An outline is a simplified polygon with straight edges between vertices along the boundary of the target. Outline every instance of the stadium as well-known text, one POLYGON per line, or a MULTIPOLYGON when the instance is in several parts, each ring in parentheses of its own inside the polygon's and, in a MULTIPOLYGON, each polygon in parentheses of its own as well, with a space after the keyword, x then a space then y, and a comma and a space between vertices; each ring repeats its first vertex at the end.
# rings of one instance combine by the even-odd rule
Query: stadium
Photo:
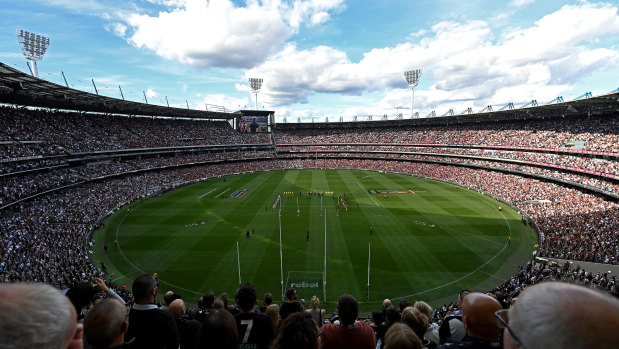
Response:
MULTIPOLYGON (((190 109, 139 102, 92 93, 42 79, 0 62, 0 180, 0 278, 3 284, 44 283, 63 291, 99 278, 127 304, 133 299, 131 284, 142 274, 154 275, 159 291, 155 301, 169 305, 163 294, 169 290, 182 295, 190 316, 200 313, 206 293, 235 295, 243 284, 251 281, 260 296, 269 291, 277 303, 286 302, 288 289, 293 287, 308 309, 311 297, 318 296, 329 317, 337 313, 340 295, 349 294, 358 300, 359 319, 372 319, 373 311, 386 309, 384 299, 405 305, 424 300, 435 309, 426 321, 440 326, 463 298, 462 289, 492 294, 504 310, 509 308, 527 287, 550 280, 576 284, 617 296, 616 276, 619 264, 619 89, 598 95, 587 93, 569 100, 560 97, 545 103, 507 104, 439 116, 433 111, 425 117, 356 117, 352 120, 293 122, 276 118, 275 111, 246 109, 235 111, 190 109)), ((262 81, 250 81, 257 100, 262 81)), ((419 80, 408 72, 407 83, 414 88, 419 80)))

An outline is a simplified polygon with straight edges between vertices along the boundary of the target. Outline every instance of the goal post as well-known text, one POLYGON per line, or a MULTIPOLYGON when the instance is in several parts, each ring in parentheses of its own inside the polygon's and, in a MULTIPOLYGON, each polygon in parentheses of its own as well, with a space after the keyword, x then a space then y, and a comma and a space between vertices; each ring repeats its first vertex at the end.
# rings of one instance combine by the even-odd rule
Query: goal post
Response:
MULTIPOLYGON (((322 195, 320 201, 320 207, 319 216, 324 216, 324 244, 323 267, 323 271, 314 271, 317 269, 306 271, 284 270, 283 251, 283 243, 282 239, 283 231, 282 215, 281 212, 283 205, 283 199, 279 202, 280 212, 278 216, 279 238, 280 276, 281 284, 282 300, 285 301, 285 290, 292 287, 301 292, 314 295, 318 295, 322 294, 323 302, 327 301, 327 211, 323 204, 322 195)), ((299 197, 297 195, 297 215, 299 215, 300 209, 299 197)), ((287 195, 294 192, 283 192, 287 195)), ((329 191, 324 195, 329 195, 329 191)), ((308 212, 312 211, 308 209, 308 212)))

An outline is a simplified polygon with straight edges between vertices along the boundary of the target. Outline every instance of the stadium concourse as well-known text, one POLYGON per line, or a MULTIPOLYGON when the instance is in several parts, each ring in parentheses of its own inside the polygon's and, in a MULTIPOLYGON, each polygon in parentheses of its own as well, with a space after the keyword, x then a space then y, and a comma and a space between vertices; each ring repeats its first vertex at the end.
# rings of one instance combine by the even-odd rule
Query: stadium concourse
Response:
MULTIPOLYGON (((490 290, 476 290, 491 293, 500 308, 508 310, 525 289, 544 281, 565 281, 617 296, 616 273, 602 272, 619 263, 619 114, 615 112, 593 116, 583 113, 568 117, 450 123, 449 117, 432 125, 376 123, 371 122, 305 125, 293 124, 273 125, 273 134, 245 134, 235 131, 227 121, 151 118, 5 106, 0 108, 0 255, 1 281, 6 284, 30 282, 50 284, 61 290, 92 282, 92 275, 106 276, 105 266, 93 265, 90 259, 91 236, 104 216, 127 203, 206 178, 244 172, 305 168, 340 168, 391 172, 432 178, 479 190, 519 209, 539 233, 538 259, 518 268, 510 279, 490 290), (596 263, 603 271, 592 273, 578 262, 596 263), (552 262, 552 258, 567 260, 563 263, 552 262)), ((428 347, 459 338, 439 335, 438 328, 450 319, 493 302, 474 294, 416 315, 424 330, 417 335, 428 347)), ((401 299, 402 310, 386 303, 374 313, 373 332, 381 344, 388 327, 405 318, 407 300, 401 299)), ((97 288, 128 303, 135 297, 138 306, 157 286, 147 279, 138 286, 141 299, 136 298, 136 289, 129 290, 109 282, 97 288)), ((203 320, 202 330, 206 331, 207 322, 202 314, 211 309, 203 302, 210 296, 204 295, 199 308, 176 314, 178 326, 189 318, 203 320)), ((281 331, 272 333, 278 343, 293 324, 281 322, 281 331)), ((349 310, 354 302, 344 296, 341 306, 349 310)), ((474 339, 475 327, 468 327, 468 335, 474 339)), ((617 316, 610 309, 600 317, 617 316)), ((86 312, 77 307, 76 312, 82 318, 86 312)), ((543 113, 531 107, 527 114, 543 113)), ((326 316, 326 322, 336 321, 336 317, 326 316)), ((500 338, 492 336, 484 340, 494 342, 500 338)), ((244 310, 229 306, 232 313, 244 310)), ((305 321, 300 317, 293 317, 291 321, 305 321)), ((223 308, 223 299, 214 303, 223 308)), ((261 293, 277 290, 257 290, 261 293)))

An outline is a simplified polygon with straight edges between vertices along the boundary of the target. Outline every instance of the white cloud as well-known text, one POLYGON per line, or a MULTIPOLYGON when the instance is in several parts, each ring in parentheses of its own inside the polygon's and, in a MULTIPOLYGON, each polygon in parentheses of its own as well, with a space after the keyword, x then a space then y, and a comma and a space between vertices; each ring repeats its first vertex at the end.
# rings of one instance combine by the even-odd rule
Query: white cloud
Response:
POLYGON ((146 92, 146 96, 149 98, 159 98, 160 96, 161 95, 153 90, 154 89, 148 88, 146 92))
POLYGON ((444 22, 432 27, 435 37, 431 39, 423 39, 421 45, 416 46, 410 43, 404 43, 391 48, 374 49, 364 54, 363 59, 358 63, 352 63, 344 52, 325 46, 299 51, 294 45, 290 44, 263 64, 246 72, 247 76, 259 76, 264 78, 263 95, 273 106, 307 101, 308 96, 315 92, 359 95, 366 91, 402 86, 404 82, 403 71, 418 67, 429 66, 435 62, 439 56, 443 61, 463 50, 482 45, 484 37, 490 34, 489 29, 480 22, 473 22, 463 25, 448 22, 444 22), (410 57, 421 57, 413 61, 410 57))
POLYGON ((235 89, 238 91, 246 92, 250 92, 251 90, 249 86, 250 85, 246 85, 237 83, 235 85, 235 89))
POLYGON ((328 11, 340 11, 344 9, 344 0, 294 0, 291 6, 289 5, 282 5, 282 12, 284 17, 291 27, 296 29, 300 27, 302 23, 307 22, 310 26, 320 24, 329 18, 328 11))
POLYGON ((127 27, 121 23, 110 23, 105 26, 105 29, 114 34, 121 37, 125 36, 127 31, 127 27))
POLYGON ((410 37, 413 38, 418 37, 422 37, 424 36, 429 32, 425 29, 421 29, 416 32, 410 34, 410 37))
POLYGON ((330 19, 330 15, 326 12, 321 12, 314 14, 311 16, 310 23, 313 26, 321 24, 326 22, 330 19))
POLYGON ((301 24, 318 25, 329 19, 328 11, 340 8, 343 0, 296 0, 290 5, 279 0, 248 0, 245 7, 236 7, 231 0, 184 0, 181 7, 159 12, 157 16, 132 12, 121 14, 122 21, 128 28, 126 34, 121 36, 137 47, 154 51, 159 56, 199 69, 218 67, 248 68, 260 63, 280 49, 283 42, 296 32, 301 24))
MULTIPOLYGON (((481 109, 489 103, 507 102, 522 103, 535 98, 550 100, 593 72, 610 68, 619 64, 619 50, 615 47, 602 49, 589 46, 600 38, 619 35, 619 18, 616 7, 606 4, 591 4, 586 2, 576 6, 568 5, 542 18, 528 28, 495 33, 486 21, 453 22, 447 21, 438 23, 422 38, 415 42, 404 43, 391 47, 377 48, 365 53, 359 62, 352 62, 345 52, 324 45, 300 51, 294 44, 289 44, 262 64, 248 71, 245 76, 265 78, 261 98, 268 105, 281 106, 296 103, 307 103, 311 94, 328 93, 359 95, 374 91, 386 90, 382 107, 410 104, 410 89, 406 89, 403 70, 423 68, 421 83, 427 87, 415 89, 415 108, 433 108, 442 104, 452 105, 455 110, 466 105, 481 109)), ((369 114, 374 113, 371 108, 363 107, 369 114)))

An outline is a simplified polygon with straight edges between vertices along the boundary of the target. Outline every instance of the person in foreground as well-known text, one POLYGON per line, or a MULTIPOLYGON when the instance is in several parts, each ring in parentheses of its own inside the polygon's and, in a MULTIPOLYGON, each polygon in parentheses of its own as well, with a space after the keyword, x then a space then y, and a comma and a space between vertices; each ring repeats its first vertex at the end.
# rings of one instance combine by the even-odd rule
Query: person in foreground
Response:
POLYGON ((255 307, 258 302, 256 288, 252 283, 244 283, 237 291, 236 302, 241 313, 234 315, 238 331, 241 346, 245 348, 268 349, 269 345, 273 339, 274 332, 272 323, 269 317, 264 314, 255 311, 255 307))
POLYGON ((372 328, 366 321, 356 321, 358 314, 358 302, 352 295, 344 294, 338 299, 337 311, 340 324, 327 324, 322 327, 321 342, 321 348, 326 349, 334 348, 343 349, 349 348, 352 349, 374 349, 376 346, 376 338, 372 328))
POLYGON ((198 340, 197 349, 239 349, 239 337, 235 319, 231 313, 224 309, 216 309, 211 311, 202 324, 198 340))
POLYGON ((132 286, 132 290, 135 300, 129 315, 129 327, 125 337, 127 341, 134 341, 131 345, 132 348, 137 348, 152 349, 157 348, 178 349, 180 343, 178 331, 174 318, 168 311, 162 310, 155 304, 155 298, 157 294, 159 282, 153 275, 146 274, 140 276, 135 279, 132 286))
POLYGON ((116 299, 111 298, 103 300, 92 308, 85 317, 84 326, 85 337, 88 344, 94 349, 111 349, 126 348, 124 341, 124 337, 129 325, 127 307, 122 303, 116 299))
POLYGON ((291 314, 282 322, 280 331, 274 341, 272 349, 319 349, 320 342, 319 329, 312 316, 307 312, 297 312, 292 314, 291 314))
POLYGON ((469 349, 485 349, 494 348, 501 345, 499 344, 501 329, 497 324, 498 323, 494 313, 502 309, 501 304, 494 298, 486 294, 475 292, 471 292, 463 298, 462 305, 462 322, 466 331, 466 336, 460 341, 451 343, 447 343, 438 347, 441 349, 462 348, 469 349))
POLYGON ((384 349, 422 349, 423 347, 421 340, 419 338, 409 326, 404 323, 396 323, 390 327, 385 336, 385 344, 384 349))
POLYGON ((23 283, 12 283, 0 285, 0 348, 22 349, 43 348, 82 349, 83 345, 83 324, 77 322, 77 315, 71 301, 59 291, 50 285, 34 283, 27 284, 23 283))
POLYGON ((503 327, 504 349, 521 348, 525 349, 552 348, 575 349, 580 348, 619 348, 619 338, 616 333, 619 328, 619 300, 598 291, 573 284, 554 282, 546 282, 526 288, 519 297, 517 302, 511 309, 497 312, 498 322, 503 327))

